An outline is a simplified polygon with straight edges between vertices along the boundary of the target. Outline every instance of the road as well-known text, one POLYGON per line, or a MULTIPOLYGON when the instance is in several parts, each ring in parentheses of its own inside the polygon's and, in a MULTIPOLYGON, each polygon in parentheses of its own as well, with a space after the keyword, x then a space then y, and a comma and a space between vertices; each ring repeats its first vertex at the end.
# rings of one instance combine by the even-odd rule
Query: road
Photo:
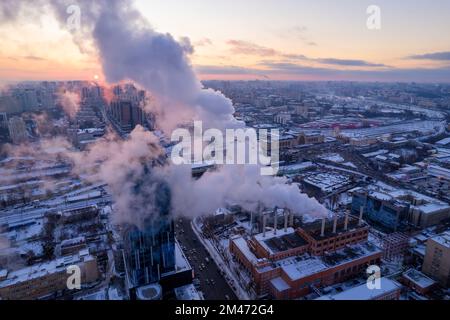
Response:
POLYGON ((184 252, 194 270, 195 278, 200 281, 200 288, 206 300, 225 300, 227 295, 232 300, 237 300, 236 296, 226 281, 221 274, 219 269, 211 258, 209 254, 197 238, 191 227, 189 218, 176 221, 177 228, 175 229, 179 243, 184 248, 184 252), (201 271, 201 265, 203 264, 205 268, 201 271), (205 261, 207 257, 209 259, 209 263, 205 261), (213 279, 214 284, 210 283, 213 279))

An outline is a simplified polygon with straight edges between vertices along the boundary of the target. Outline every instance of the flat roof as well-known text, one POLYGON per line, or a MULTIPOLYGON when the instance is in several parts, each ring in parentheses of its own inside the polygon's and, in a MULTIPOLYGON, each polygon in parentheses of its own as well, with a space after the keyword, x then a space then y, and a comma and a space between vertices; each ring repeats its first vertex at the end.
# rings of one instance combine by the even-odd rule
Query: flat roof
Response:
POLYGON ((339 250, 332 253, 325 254, 322 259, 327 266, 332 267, 346 263, 355 260, 375 254, 382 253, 382 250, 375 245, 369 242, 365 243, 362 243, 349 246, 339 250))
POLYGON ((296 233, 295 232, 291 234, 282 235, 279 237, 274 237, 264 241, 265 245, 270 249, 271 253, 276 253, 285 251, 309 244, 306 240, 296 233))
POLYGON ((200 295, 193 284, 189 284, 181 287, 175 288, 175 294, 178 300, 202 300, 200 295))
POLYGON ((253 262, 257 261, 259 259, 251 252, 246 240, 244 238, 240 237, 235 237, 237 238, 232 239, 232 241, 244 255, 248 261, 253 262))
POLYGON ((380 281, 381 282, 380 289, 369 289, 366 284, 358 286, 337 294, 322 296, 316 300, 372 300, 400 289, 402 286, 398 282, 391 280, 387 278, 381 278, 380 281))
POLYGON ((386 201, 394 201, 397 206, 404 206, 409 205, 409 207, 419 210, 424 214, 432 214, 438 211, 445 210, 450 210, 450 205, 447 203, 438 199, 410 190, 394 188, 394 187, 386 185, 373 184, 368 186, 367 188, 360 190, 367 192, 369 196, 379 200, 386 201), (413 204, 418 201, 423 203, 415 205, 413 204))
POLYGON ((328 172, 316 172, 306 175, 303 179, 304 182, 310 185, 320 189, 324 192, 330 192, 335 190, 346 186, 352 184, 349 176, 340 173, 328 172))
POLYGON ((308 243, 304 238, 297 234, 294 228, 290 227, 285 229, 278 229, 275 235, 274 230, 270 231, 267 231, 265 237, 263 233, 254 236, 254 239, 264 248, 271 254, 273 254, 284 251, 292 249, 308 244, 308 243))
POLYGON ((76 254, 55 259, 51 261, 34 265, 17 270, 9 272, 6 279, 0 282, 0 288, 2 288, 17 284, 23 282, 28 281, 42 277, 48 274, 52 274, 58 272, 66 272, 67 266, 71 265, 75 265, 81 262, 87 261, 93 258, 93 257, 89 255, 85 255, 86 251, 87 250, 83 250, 76 254))
POLYGON ((184 254, 177 240, 175 243, 175 262, 177 271, 186 270, 191 269, 191 267, 188 260, 184 254))
POLYGON ((305 256, 303 257, 299 257, 282 260, 276 263, 288 276, 292 281, 298 280, 317 273, 322 271, 328 269, 328 267, 320 258, 316 257, 305 256))
POLYGON ((435 284, 436 282, 421 272, 417 270, 413 269, 410 269, 403 274, 404 277, 415 284, 422 288, 427 288, 435 284))
POLYGON ((437 236, 430 238, 434 241, 447 248, 450 248, 450 231, 447 231, 437 236))
POLYGON ((272 285, 276 288, 277 291, 282 292, 290 289, 290 286, 280 277, 276 277, 278 278, 275 278, 270 281, 272 285))

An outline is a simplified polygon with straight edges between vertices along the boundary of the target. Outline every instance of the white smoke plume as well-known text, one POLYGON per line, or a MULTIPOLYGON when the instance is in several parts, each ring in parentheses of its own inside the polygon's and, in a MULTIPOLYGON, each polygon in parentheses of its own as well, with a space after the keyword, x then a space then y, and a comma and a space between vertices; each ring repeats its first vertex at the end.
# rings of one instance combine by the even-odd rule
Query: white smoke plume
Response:
POLYGON ((68 115, 70 119, 74 119, 80 109, 80 95, 77 93, 69 91, 62 91, 57 94, 57 100, 56 98, 57 104, 58 104, 62 107, 63 111, 68 115))
POLYGON ((107 183, 115 202, 114 223, 127 223, 142 226, 144 220, 154 212, 155 195, 158 182, 150 169, 153 161, 157 161, 163 153, 158 140, 152 133, 145 131, 143 127, 137 126, 125 141, 113 134, 109 134, 103 139, 92 145, 84 152, 75 152, 66 154, 74 161, 74 172, 85 177, 92 182, 101 181, 107 183))
POLYGON ((61 22, 63 28, 67 23, 67 6, 74 4, 79 6, 82 14, 81 29, 74 33, 76 42, 80 44, 80 39, 94 43, 98 53, 106 80, 111 83, 115 83, 126 80, 134 81, 142 87, 152 93, 157 102, 149 106, 159 117, 158 125, 168 134, 179 125, 192 120, 202 120, 206 128, 211 127, 223 129, 244 125, 233 118, 234 108, 230 100, 218 92, 204 89, 190 64, 189 55, 193 52, 193 48, 188 38, 184 37, 178 42, 169 34, 165 34, 154 31, 148 22, 134 6, 132 0, 100 0, 95 2, 88 0, 68 1, 49 1, 61 22))
POLYGON ((173 200, 172 206, 175 214, 180 215, 201 215, 214 213, 217 208, 237 204, 247 210, 256 210, 259 204, 269 208, 277 207, 286 208, 298 215, 305 214, 312 216, 323 216, 327 214, 327 210, 316 200, 301 193, 295 184, 290 185, 286 184, 286 179, 282 177, 270 177, 260 175, 260 166, 252 165, 225 165, 217 171, 206 172, 200 180, 194 180, 191 176, 191 169, 187 166, 171 166, 162 169, 161 176, 167 180, 172 190, 173 200))
POLYGON ((43 139, 36 143, 32 144, 26 144, 16 145, 6 144, 2 146, 2 151, 6 154, 11 157, 22 158, 27 158, 31 157, 36 160, 44 160, 44 161, 49 159, 53 160, 64 159, 69 151, 70 152, 73 146, 68 140, 63 137, 58 136, 51 138, 47 139, 43 139))
MULTIPOLYGON (((239 122, 233 117, 234 109, 232 102, 221 93, 210 89, 205 89, 193 71, 188 55, 194 51, 187 37, 178 43, 171 35, 156 32, 141 14, 134 8, 132 0, 86 0, 72 1, 56 0, 49 3, 64 27, 67 17, 66 9, 70 4, 80 5, 82 14, 81 29, 74 36, 75 41, 86 39, 95 45, 107 81, 111 83, 131 80, 151 93, 157 102, 148 107, 157 114, 157 125, 169 135, 178 126, 194 120, 202 120, 204 129, 211 128, 220 129, 242 127, 243 123, 239 122)), ((159 179, 167 181, 171 188, 173 209, 177 214, 192 215, 214 212, 218 207, 231 203, 240 205, 253 210, 260 201, 267 206, 287 207, 297 214, 324 214, 325 210, 318 202, 299 193, 297 187, 286 185, 284 179, 260 177, 258 167, 238 166, 225 166, 214 172, 208 173, 198 180, 192 180, 190 167, 168 167, 149 174, 147 164, 158 157, 161 151, 156 145, 157 141, 153 135, 138 127, 126 141, 111 139, 93 145, 88 152, 73 156, 77 170, 83 171, 101 163, 97 171, 89 172, 90 180, 102 179, 110 185, 119 215, 116 219, 139 224, 143 215, 151 212, 153 204, 151 197, 158 185, 155 181, 159 179), (137 188, 143 193, 136 196, 136 185, 144 187, 137 188)), ((7 0, 0 3, 0 8, 11 2, 7 0)), ((0 12, 11 12, 3 8, 0 12)))
MULTIPOLYGON (((38 142, 18 145, 4 144, 6 145, 0 145, 0 156, 6 156, 14 159, 23 159, 38 162, 55 162, 62 161, 66 162, 68 159, 66 155, 73 152, 73 147, 71 143, 63 137, 57 136, 55 137, 42 139, 38 142)), ((14 161, 9 164, 3 166, 2 169, 8 169, 4 171, 0 177, 0 183, 10 183, 17 180, 15 168, 18 162, 14 161)), ((40 178, 42 184, 41 187, 44 191, 53 192, 56 188, 57 179, 48 176, 40 178)))

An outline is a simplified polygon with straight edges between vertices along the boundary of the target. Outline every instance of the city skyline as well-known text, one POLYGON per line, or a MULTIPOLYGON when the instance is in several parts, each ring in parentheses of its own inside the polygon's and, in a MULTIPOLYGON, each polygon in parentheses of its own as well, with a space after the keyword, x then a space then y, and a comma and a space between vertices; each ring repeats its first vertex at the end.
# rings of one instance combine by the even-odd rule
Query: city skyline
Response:
POLYGON ((233 315, 292 316, 298 308, 313 300, 450 300, 450 41, 446 38, 450 25, 450 1, 438 0, 430 4, 422 0, 401 1, 331 0, 202 1, 86 0, 0 0, 0 193, 0 300, 144 300, 157 315, 218 317, 233 315), (284 309, 276 300, 292 300, 284 309), (199 308, 194 300, 205 300, 199 308))
MULTIPOLYGON (((135 5, 156 31, 170 34, 179 41, 189 39, 194 51, 188 55, 199 79, 251 80, 256 79, 285 80, 350 80, 355 81, 450 82, 450 41, 444 37, 446 30, 450 29, 450 2, 442 0, 430 4, 422 0, 415 0, 407 5, 397 2, 342 1, 338 3, 323 0, 312 3, 304 1, 261 2, 249 1, 244 2, 194 1, 182 5, 175 1, 139 1, 135 5), (369 30, 366 24, 368 17, 367 8, 374 3, 380 8, 380 30, 369 30)), ((24 10, 17 19, 7 19, 7 12, 0 12, 5 18, 0 28, 3 45, 0 51, 0 82, 33 80, 104 79, 98 55, 94 49, 88 47, 80 50, 69 31, 48 10, 41 13, 24 10)), ((81 11, 81 26, 83 29, 83 12, 81 11)))

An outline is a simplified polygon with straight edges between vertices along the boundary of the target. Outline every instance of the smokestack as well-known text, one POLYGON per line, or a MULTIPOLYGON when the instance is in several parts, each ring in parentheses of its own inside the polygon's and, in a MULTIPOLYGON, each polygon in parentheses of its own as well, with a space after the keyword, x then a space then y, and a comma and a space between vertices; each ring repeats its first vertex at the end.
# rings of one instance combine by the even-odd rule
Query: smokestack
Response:
POLYGON ((153 257, 153 252, 152 248, 154 247, 150 246, 151 261, 151 265, 152 267, 154 262, 153 257))
POLYGON ((334 218, 333 229, 333 233, 335 234, 337 230, 337 225, 338 217, 337 213, 335 213, 334 218))
POLYGON ((325 235, 325 228, 326 220, 325 216, 322 220, 321 235, 321 237, 324 237, 325 235))
POLYGON ((252 210, 250 213, 250 220, 249 224, 250 230, 250 235, 252 235, 253 227, 253 214, 254 214, 252 210))
POLYGON ((274 215, 274 235, 278 234, 277 233, 278 216, 278 208, 275 208, 274 215))
POLYGON ((263 237, 267 236, 266 235, 266 214, 263 214, 263 237))
POLYGON ((348 225, 349 213, 347 210, 345 216, 344 230, 347 231, 348 229, 348 225))
POLYGON ((288 223, 288 219, 289 213, 286 209, 284 212, 284 232, 287 232, 288 223))
POLYGON ((360 212, 358 226, 361 226, 363 221, 364 206, 361 206, 360 208, 360 212))
POLYGON ((294 214, 291 210, 290 213, 290 220, 289 225, 290 227, 294 227, 294 214))

